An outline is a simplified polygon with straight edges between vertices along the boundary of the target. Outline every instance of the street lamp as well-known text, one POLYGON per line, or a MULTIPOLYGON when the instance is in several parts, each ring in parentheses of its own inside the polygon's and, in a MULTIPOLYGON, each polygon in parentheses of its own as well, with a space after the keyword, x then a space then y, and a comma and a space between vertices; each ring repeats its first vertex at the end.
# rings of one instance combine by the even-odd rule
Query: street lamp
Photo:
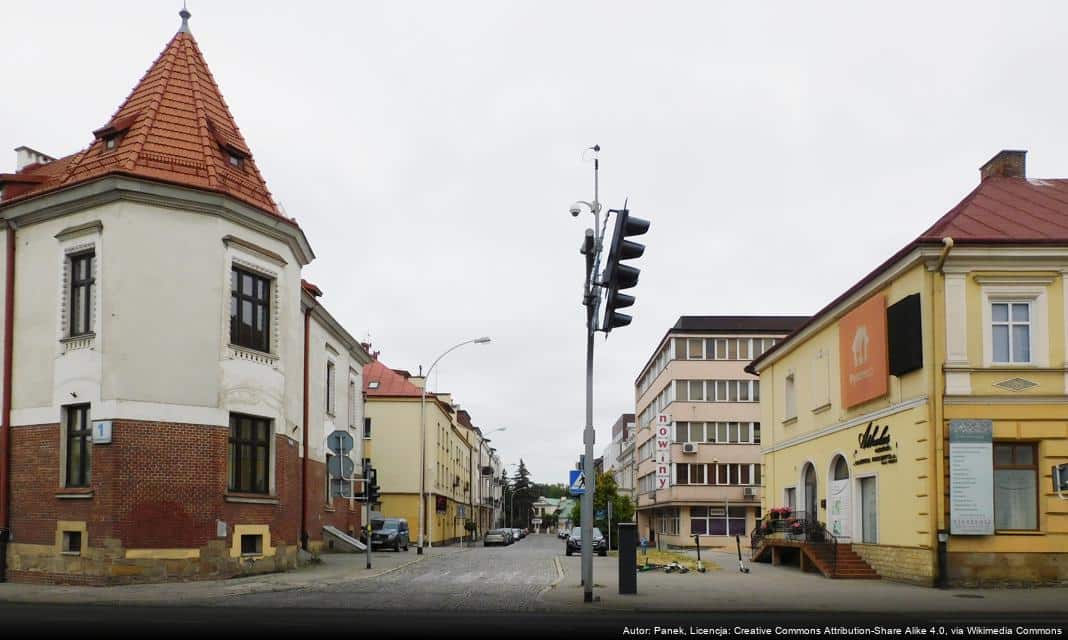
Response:
MULTIPOLYGON (((482 514, 482 509, 485 505, 485 497, 486 479, 482 472, 482 445, 490 440, 485 437, 489 434, 507 430, 507 427, 500 427, 495 429, 482 433, 479 443, 479 458, 478 462, 479 466, 479 499, 480 497, 479 513, 482 514)), ((479 521, 479 526, 482 530, 482 519, 480 514, 479 521)), ((490 510, 491 520, 493 510, 490 510)), ((492 521, 489 527, 492 528, 492 521)), ((488 465, 490 466, 492 470, 492 465, 488 465)))
MULTIPOLYGON (((420 409, 420 501, 419 524, 419 537, 417 551, 418 555, 423 553, 423 544, 426 527, 425 483, 426 459, 425 407, 426 385, 435 366, 444 356, 456 349, 467 344, 485 344, 491 342, 490 337, 482 337, 462 342, 452 346, 435 359, 423 380, 420 409)), ((427 546, 433 547, 427 538, 427 546)))

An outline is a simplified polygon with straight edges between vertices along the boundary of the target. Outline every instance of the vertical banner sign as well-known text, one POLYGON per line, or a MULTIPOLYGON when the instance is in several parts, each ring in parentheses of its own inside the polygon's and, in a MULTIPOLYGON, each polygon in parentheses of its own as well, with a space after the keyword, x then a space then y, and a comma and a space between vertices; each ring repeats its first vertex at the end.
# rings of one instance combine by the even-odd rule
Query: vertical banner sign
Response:
POLYGON ((950 533, 954 535, 994 535, 992 432, 992 420, 950 420, 950 506, 951 520, 950 533))
POLYGON ((828 522, 831 534, 838 537, 850 537, 850 532, 849 516, 850 512, 849 488, 850 480, 834 480, 829 483, 828 498, 828 522))
POLYGON ((671 483, 671 455, 672 429, 671 416, 664 414, 657 414, 654 433, 655 443, 656 479, 656 489, 666 489, 671 483))
POLYGON ((839 322, 839 350, 842 399, 843 406, 848 408, 886 395, 888 390, 888 366, 886 324, 886 295, 877 295, 855 308, 839 322))

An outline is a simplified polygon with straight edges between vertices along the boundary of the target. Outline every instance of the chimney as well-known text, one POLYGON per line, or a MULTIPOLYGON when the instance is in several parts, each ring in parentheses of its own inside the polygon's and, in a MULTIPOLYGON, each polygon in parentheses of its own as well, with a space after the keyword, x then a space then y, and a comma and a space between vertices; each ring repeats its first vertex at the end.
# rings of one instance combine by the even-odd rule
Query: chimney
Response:
POLYGON ((424 389, 426 380, 424 376, 421 375, 417 376, 412 376, 408 378, 408 381, 418 388, 424 389))
POLYGON ((981 182, 991 177, 1026 178, 1026 150, 1002 150, 980 168, 981 176, 981 182))
POLYGON ((20 171, 27 166, 34 164, 46 164, 55 160, 55 158, 25 146, 15 148, 17 156, 16 171, 20 171))

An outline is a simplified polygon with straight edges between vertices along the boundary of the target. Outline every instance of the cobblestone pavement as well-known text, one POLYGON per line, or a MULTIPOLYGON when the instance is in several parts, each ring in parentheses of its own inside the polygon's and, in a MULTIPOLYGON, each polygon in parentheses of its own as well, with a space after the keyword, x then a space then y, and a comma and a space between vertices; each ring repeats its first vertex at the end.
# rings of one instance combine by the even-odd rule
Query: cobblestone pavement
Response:
POLYGON ((562 554, 563 542, 551 535, 530 535, 510 546, 490 547, 477 546, 461 550, 453 548, 438 550, 423 560, 370 580, 335 581, 326 585, 312 584, 299 590, 233 596, 218 604, 230 607, 261 607, 268 606, 336 608, 355 608, 374 611, 461 611, 530 612, 544 609, 537 596, 559 578, 553 556, 562 554))

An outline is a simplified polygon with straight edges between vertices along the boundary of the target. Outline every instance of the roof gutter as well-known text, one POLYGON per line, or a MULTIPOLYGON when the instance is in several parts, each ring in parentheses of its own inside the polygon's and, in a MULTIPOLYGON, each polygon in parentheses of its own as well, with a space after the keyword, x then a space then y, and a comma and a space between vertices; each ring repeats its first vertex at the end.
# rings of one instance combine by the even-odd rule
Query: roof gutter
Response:
POLYGON ((14 296, 15 274, 15 226, 9 220, 6 226, 6 255, 4 313, 4 349, 2 383, 3 397, 0 420, 0 582, 5 582, 7 577, 7 548, 10 535, 10 489, 11 407, 13 351, 14 296))

